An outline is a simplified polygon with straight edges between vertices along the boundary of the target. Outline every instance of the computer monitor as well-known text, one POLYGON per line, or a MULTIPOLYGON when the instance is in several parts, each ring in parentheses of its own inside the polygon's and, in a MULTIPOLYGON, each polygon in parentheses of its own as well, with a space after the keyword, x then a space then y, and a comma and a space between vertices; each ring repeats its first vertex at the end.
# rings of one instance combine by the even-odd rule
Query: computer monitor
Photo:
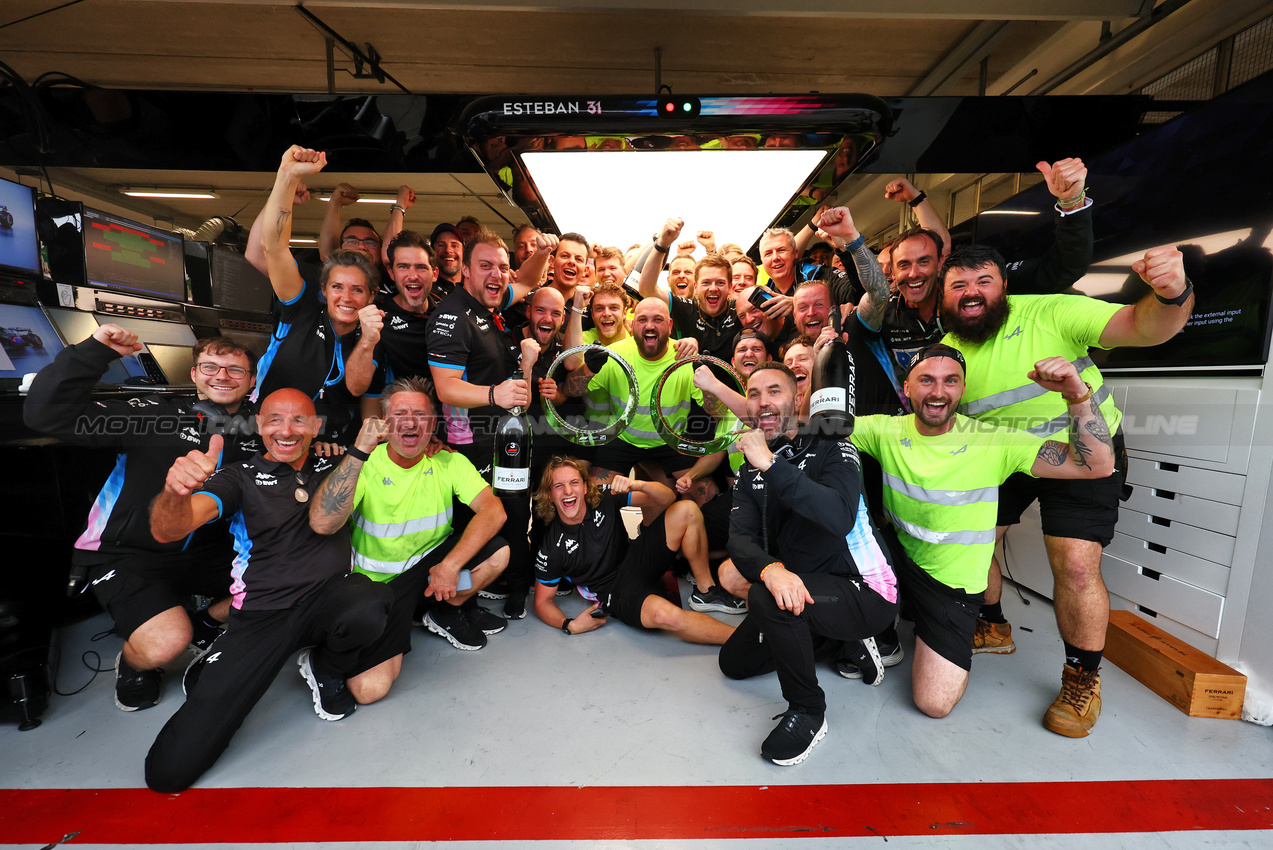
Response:
POLYGON ((0 379, 21 379, 25 374, 36 372, 50 364, 63 347, 60 337, 41 308, 27 305, 0 304, 0 379))
POLYGON ((169 385, 178 386, 193 386, 191 371, 194 365, 193 349, 188 346, 177 346, 152 343, 146 346, 165 376, 169 385))
POLYGON ((85 207, 83 213, 83 237, 86 277, 89 286, 170 301, 184 302, 187 294, 182 236, 85 207))
POLYGON ((210 248, 211 258, 212 306, 223 309, 262 314, 270 314, 273 292, 269 279, 250 264, 242 254, 227 246, 215 245, 210 248))
MULTIPOLYGON (((99 326, 97 318, 91 313, 65 308, 47 308, 46 312, 66 345, 74 345, 82 342, 94 334, 99 326)), ((121 384, 130 382, 134 378, 145 376, 145 369, 135 355, 130 355, 111 362, 106 372, 100 380, 106 384, 121 384)))
POLYGON ((247 331, 235 331, 223 330, 222 334, 226 337, 236 341, 254 354, 258 361, 265 353, 270 343, 271 337, 270 333, 263 333, 247 331))
POLYGON ((42 275, 35 219, 35 189, 0 177, 0 269, 26 275, 42 275))

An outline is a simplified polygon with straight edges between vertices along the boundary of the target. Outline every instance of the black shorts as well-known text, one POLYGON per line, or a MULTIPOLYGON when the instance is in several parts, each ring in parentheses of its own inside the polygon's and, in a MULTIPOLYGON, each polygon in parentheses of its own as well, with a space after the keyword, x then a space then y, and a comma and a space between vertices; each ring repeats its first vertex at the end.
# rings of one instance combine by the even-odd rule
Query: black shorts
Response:
POLYGON ((205 597, 215 603, 230 596, 231 570, 234 551, 227 545, 170 553, 102 553, 74 550, 72 562, 86 571, 88 586, 104 609, 110 614, 120 635, 126 640, 142 625, 161 613, 175 607, 194 609, 193 596, 205 597))
POLYGON ((971 594, 938 581, 907 556, 902 555, 893 561, 900 589, 914 616, 916 636, 940 656, 966 670, 971 669, 972 643, 980 607, 984 600, 984 593, 971 594))
POLYGON ((608 616, 613 617, 628 625, 641 628, 641 612, 645 599, 652 595, 663 596, 662 575, 676 566, 677 552, 668 549, 665 525, 665 515, 660 515, 654 522, 641 528, 639 536, 629 544, 626 554, 617 569, 617 574, 613 582, 605 592, 599 595, 603 609, 608 616))
MULTIPOLYGON (((392 658, 411 651, 411 633, 413 626, 413 617, 429 583, 429 570, 446 557, 460 537, 460 533, 454 530, 451 536, 410 569, 385 583, 393 593, 393 600, 385 626, 379 638, 367 647, 359 657, 356 674, 370 669, 392 658)), ((487 542, 470 561, 463 568, 472 570, 508 544, 498 535, 487 542)), ((429 598, 428 602, 436 604, 436 600, 429 598)))
POLYGON ((999 495, 997 525, 1004 526, 1018 524, 1022 514, 1037 498, 1039 502, 1043 534, 1050 536, 1092 541, 1108 546, 1112 539, 1119 514, 1119 505, 1127 470, 1127 456, 1122 432, 1113 436, 1116 465, 1114 473, 1105 478, 1092 480, 1078 479, 1041 479, 1017 472, 1010 476, 1000 488, 999 495))
POLYGON ((593 462, 594 468, 617 472, 622 475, 628 475, 630 470, 639 463, 643 463, 660 467, 669 477, 675 477, 675 473, 690 468, 696 460, 680 453, 665 445, 646 448, 637 447, 621 439, 616 439, 597 450, 593 462))

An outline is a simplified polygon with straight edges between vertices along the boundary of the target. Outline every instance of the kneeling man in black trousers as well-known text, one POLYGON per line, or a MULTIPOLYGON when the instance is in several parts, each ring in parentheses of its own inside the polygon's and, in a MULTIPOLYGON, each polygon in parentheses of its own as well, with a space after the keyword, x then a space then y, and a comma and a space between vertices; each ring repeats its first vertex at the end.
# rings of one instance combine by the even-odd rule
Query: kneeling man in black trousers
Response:
POLYGON ((735 482, 728 549, 739 572, 750 582, 747 617, 721 649, 719 664, 730 678, 744 678, 775 670, 788 708, 762 745, 761 756, 781 766, 801 763, 827 731, 825 694, 818 685, 814 662, 814 638, 838 641, 868 640, 893 622, 897 603, 896 582, 882 539, 871 521, 862 495, 861 470, 857 449, 846 439, 815 437, 798 431, 796 378, 786 366, 772 361, 755 368, 747 383, 747 414, 753 429, 737 440, 747 459, 735 482))
POLYGON ((305 646, 299 657, 301 674, 311 688, 316 713, 325 720, 340 720, 357 707, 344 681, 355 670, 361 651, 381 635, 393 599, 392 590, 352 571, 349 528, 330 535, 317 534, 310 526, 308 503, 336 462, 310 455, 310 446, 320 427, 312 401, 298 390, 279 389, 264 400, 257 418, 263 450, 248 461, 220 468, 221 437, 213 437, 207 453, 194 451, 176 461, 151 509, 151 531, 160 542, 180 539, 204 523, 229 515, 237 553, 232 569, 232 603, 227 629, 186 674, 187 701, 162 728, 145 761, 146 785, 161 793, 187 790, 213 764, 294 651, 305 646))

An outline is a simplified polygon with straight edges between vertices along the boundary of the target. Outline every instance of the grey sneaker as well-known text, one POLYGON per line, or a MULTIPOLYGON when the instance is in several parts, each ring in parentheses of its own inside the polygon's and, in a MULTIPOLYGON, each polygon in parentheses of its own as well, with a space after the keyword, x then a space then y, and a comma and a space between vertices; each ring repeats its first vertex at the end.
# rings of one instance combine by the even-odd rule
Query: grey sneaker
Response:
POLYGON ((746 601, 732 594, 719 585, 715 585, 707 591, 697 590, 690 594, 688 602, 692 610, 703 612, 717 612, 729 614, 743 614, 747 613, 746 601))

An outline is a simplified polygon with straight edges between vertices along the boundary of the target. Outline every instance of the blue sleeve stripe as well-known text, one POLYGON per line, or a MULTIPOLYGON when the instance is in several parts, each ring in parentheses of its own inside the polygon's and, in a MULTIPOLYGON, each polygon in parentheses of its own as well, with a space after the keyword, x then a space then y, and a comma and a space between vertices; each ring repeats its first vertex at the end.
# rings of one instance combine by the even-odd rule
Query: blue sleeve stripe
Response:
POLYGON ((464 370, 466 366, 462 365, 450 364, 441 362, 431 359, 428 362, 430 366, 436 366, 449 369, 464 370))
POLYGON ((220 519, 223 514, 223 502, 219 497, 212 493, 205 491, 199 491, 198 495, 203 495, 215 500, 217 507, 217 516, 208 521, 209 523, 220 519))

